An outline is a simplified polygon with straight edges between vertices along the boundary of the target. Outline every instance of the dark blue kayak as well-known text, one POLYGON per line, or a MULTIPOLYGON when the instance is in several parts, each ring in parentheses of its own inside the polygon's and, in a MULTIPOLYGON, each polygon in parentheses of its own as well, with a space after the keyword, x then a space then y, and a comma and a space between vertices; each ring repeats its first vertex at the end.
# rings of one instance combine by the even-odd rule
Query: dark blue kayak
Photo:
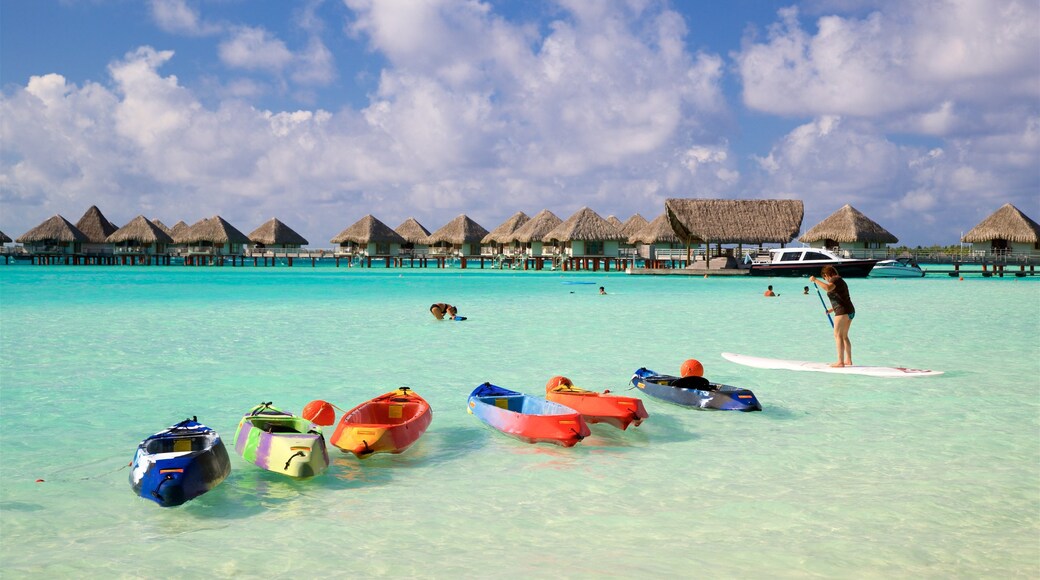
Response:
POLYGON ((191 418, 149 437, 140 443, 134 457, 129 479, 135 494, 155 502, 164 507, 170 507, 180 505, 212 489, 224 480, 230 472, 230 461, 224 445, 217 432, 191 418))
POLYGON ((668 375, 661 375, 645 368, 639 368, 634 374, 631 380, 632 384, 649 395, 658 399, 683 406, 706 409, 748 411, 761 411, 762 407, 752 391, 747 389, 715 383, 699 376, 679 377, 668 375))

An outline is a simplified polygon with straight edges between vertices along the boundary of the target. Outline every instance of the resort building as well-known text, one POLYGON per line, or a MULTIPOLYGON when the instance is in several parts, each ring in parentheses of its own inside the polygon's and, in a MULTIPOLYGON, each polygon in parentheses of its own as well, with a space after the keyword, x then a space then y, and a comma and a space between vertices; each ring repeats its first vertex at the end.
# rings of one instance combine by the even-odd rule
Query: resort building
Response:
POLYGON ((622 221, 614 215, 610 215, 606 218, 606 221, 619 230, 623 228, 624 225, 622 221))
POLYGON ((598 269, 602 261, 604 269, 609 269, 609 265, 612 260, 616 262, 619 257, 619 246, 624 237, 621 231, 588 207, 583 207, 543 237, 543 242, 555 244, 562 261, 563 269, 598 269))
POLYGON ((12 239, 1 231, 0 232, 0 244, 6 244, 12 242, 12 239))
POLYGON ((661 269, 666 261, 685 260, 686 256, 684 245, 673 230, 666 213, 662 213, 638 232, 628 238, 629 244, 638 245, 639 256, 649 263, 648 267, 661 269))
POLYGON ((624 257, 635 258, 639 253, 639 242, 632 242, 632 238, 641 232, 649 223, 644 217, 636 213, 619 226, 615 224, 620 230, 624 237, 619 244, 619 255, 624 257))
POLYGON ((208 261, 213 264, 213 258, 236 256, 242 255, 244 247, 251 242, 248 237, 218 215, 198 221, 187 229, 177 233, 177 226, 174 226, 174 243, 185 246, 186 252, 186 259, 191 263, 200 263, 192 257, 201 257, 203 262, 208 261))
POLYGON ((813 247, 834 250, 846 250, 849 257, 854 253, 847 251, 883 249, 886 244, 899 242, 897 238, 881 226, 847 203, 841 208, 803 234, 798 240, 813 247))
POLYGON ((428 253, 428 239, 431 233, 424 226, 413 217, 409 217, 394 230, 406 241, 401 246, 401 254, 406 255, 423 255, 428 253))
POLYGON ((563 220, 547 209, 543 210, 513 232, 510 237, 511 241, 516 242, 521 252, 533 257, 540 257, 546 254, 543 239, 545 235, 561 224, 563 220))
POLYGON ((521 244, 513 238, 513 234, 521 227, 532 219, 522 211, 518 211, 482 239, 482 253, 489 255, 503 255, 512 256, 521 253, 521 244))
POLYGON ((299 254, 302 247, 310 242, 291 228, 276 218, 272 218, 248 234, 249 240, 254 244, 251 253, 258 253, 271 256, 278 254, 299 254))
POLYGON ((372 258, 383 258, 388 259, 398 256, 401 246, 407 242, 400 234, 370 214, 354 223, 331 240, 333 244, 338 244, 337 255, 359 256, 368 259, 370 265, 372 258))
POLYGON ((80 252, 93 255, 106 254, 111 255, 113 251, 111 245, 105 240, 119 228, 106 219, 96 205, 89 208, 76 224, 76 228, 88 238, 80 247, 80 252))
POLYGON ((64 258, 65 263, 69 263, 69 257, 80 253, 81 245, 87 241, 87 237, 72 224, 60 215, 55 215, 16 239, 17 242, 22 244, 27 252, 40 257, 40 263, 58 263, 54 258, 60 257, 64 258))
POLYGON ((982 251, 995 257, 1019 256, 1024 257, 1037 257, 1040 253, 1040 225, 1008 202, 961 237, 961 242, 972 244, 973 249, 982 251))
POLYGON ((165 233, 172 239, 174 235, 172 229, 165 225, 161 220, 157 219, 151 219, 150 221, 165 233))
POLYGON ((800 230, 805 212, 802 200, 746 200, 686 199, 672 198, 665 201, 665 212, 674 232, 687 249, 687 257, 691 262, 695 258, 704 262, 704 267, 723 267, 733 265, 735 258, 743 255, 743 245, 761 246, 770 243, 785 245, 795 238, 800 230), (733 248, 723 249, 722 244, 737 244, 735 257, 733 248), (704 245, 704 252, 693 252, 694 245, 704 245), (711 252, 711 244, 715 244, 715 251, 711 252), (720 265, 715 265, 716 257, 720 265))
POLYGON ((431 247, 433 254, 442 255, 456 255, 462 258, 471 257, 480 257, 481 253, 480 249, 481 241, 489 232, 466 215, 462 214, 430 235, 427 242, 431 247))
POLYGON ((154 258, 156 263, 164 263, 168 262, 167 246, 173 243, 173 239, 158 226, 143 216, 139 215, 123 227, 118 229, 106 238, 106 243, 112 247, 116 259, 122 263, 146 263, 151 264, 154 258))

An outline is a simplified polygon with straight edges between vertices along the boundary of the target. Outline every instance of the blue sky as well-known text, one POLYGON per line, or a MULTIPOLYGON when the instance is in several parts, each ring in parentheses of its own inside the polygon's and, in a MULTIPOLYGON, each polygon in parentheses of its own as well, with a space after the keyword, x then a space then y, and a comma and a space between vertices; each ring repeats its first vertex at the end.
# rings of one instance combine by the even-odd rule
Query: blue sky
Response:
POLYGON ((1040 6, 1033 0, 846 0, 711 2, 616 1, 332 0, 254 2, 243 0, 3 0, 0 20, 0 229, 14 238, 56 213, 74 222, 94 203, 117 225, 141 214, 171 224, 220 214, 245 233, 276 216, 319 246, 369 212, 393 228, 412 215, 432 231, 464 212, 490 230, 519 210, 533 215, 545 207, 564 218, 584 206, 625 220, 635 212, 653 220, 668 197, 793 198, 805 200, 804 232, 848 202, 910 245, 957 243, 959 236, 1008 201, 1040 220, 1040 6))

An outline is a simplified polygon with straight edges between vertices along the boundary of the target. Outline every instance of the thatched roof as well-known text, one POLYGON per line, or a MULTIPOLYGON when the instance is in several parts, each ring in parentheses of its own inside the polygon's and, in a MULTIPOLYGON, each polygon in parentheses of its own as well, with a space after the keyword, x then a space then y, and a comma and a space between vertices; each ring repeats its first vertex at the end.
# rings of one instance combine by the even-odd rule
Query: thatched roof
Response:
POLYGON ((175 242, 181 244, 189 244, 201 242, 208 242, 215 245, 232 244, 250 244, 250 239, 218 215, 198 221, 186 231, 173 237, 175 242))
POLYGON ((966 243, 979 243, 1000 239, 1016 243, 1031 243, 1036 244, 1040 239, 1040 225, 1011 204, 1007 203, 966 233, 960 240, 966 243))
POLYGON ((481 240, 482 244, 494 243, 505 244, 511 242, 513 233, 525 224, 531 220, 523 211, 518 211, 507 220, 497 227, 481 240))
POLYGON ((409 243, 416 244, 426 244, 430 233, 424 226, 412 217, 410 217, 394 229, 400 235, 409 243))
POLYGON ((803 201, 799 200, 731 200, 709 199, 673 199, 665 201, 665 210, 674 231, 681 241, 688 244, 709 242, 720 243, 789 243, 799 233, 804 213, 803 201))
POLYGON ((248 238, 254 243, 266 245, 308 245, 308 241, 288 226, 276 218, 272 218, 248 234, 248 238))
POLYGON ((369 214, 359 220, 332 239, 332 243, 339 244, 350 242, 358 244, 381 243, 392 243, 403 244, 407 241, 399 234, 381 221, 369 214))
POLYGON ((621 231, 588 207, 583 207, 555 228, 543 236, 543 241, 564 241, 581 240, 585 241, 592 240, 598 241, 603 240, 622 240, 626 238, 621 231))
POLYGON ((657 244, 662 243, 677 244, 682 242, 675 233, 668 218, 667 213, 663 213, 650 222, 641 230, 627 239, 629 243, 657 244))
POLYGON ((547 209, 545 208, 513 233, 508 241, 517 241, 525 244, 534 241, 541 241, 545 235, 562 223, 562 220, 552 212, 547 209))
POLYGON ((624 224, 621 220, 614 215, 610 215, 605 218, 607 222, 619 229, 622 229, 624 224))
POLYGON ((76 224, 76 228, 78 229, 87 237, 87 241, 91 243, 105 243, 106 239, 119 228, 107 220, 101 212, 96 206, 91 206, 84 214, 76 224))
POLYGON ((173 243, 173 238, 155 224, 143 216, 139 215, 123 227, 118 229, 105 240, 108 243, 135 242, 146 244, 152 244, 161 243, 168 244, 173 243))
POLYGON ((841 243, 866 242, 889 243, 897 243, 898 239, 878 224, 847 203, 841 208, 802 235, 799 240, 806 243, 829 240, 841 243))
POLYGON ((626 240, 631 240, 632 236, 639 234, 648 224, 649 222, 643 217, 640 214, 636 213, 623 223, 619 228, 624 235, 626 240))
POLYGON ((1 231, 0 232, 0 244, 12 242, 12 239, 1 231))
POLYGON ((173 237, 173 233, 172 229, 165 225, 161 220, 156 218, 149 220, 154 224, 172 238, 173 237))
POLYGON ((58 242, 88 242, 88 237, 60 215, 55 215, 16 239, 17 243, 58 242))
POLYGON ((190 229, 190 226, 180 219, 171 229, 171 237, 174 239, 175 243, 183 243, 178 241, 178 239, 186 235, 190 229))
POLYGON ((489 232, 466 215, 462 214, 430 235, 428 241, 429 244, 445 243, 453 245, 460 245, 464 243, 479 243, 489 232))

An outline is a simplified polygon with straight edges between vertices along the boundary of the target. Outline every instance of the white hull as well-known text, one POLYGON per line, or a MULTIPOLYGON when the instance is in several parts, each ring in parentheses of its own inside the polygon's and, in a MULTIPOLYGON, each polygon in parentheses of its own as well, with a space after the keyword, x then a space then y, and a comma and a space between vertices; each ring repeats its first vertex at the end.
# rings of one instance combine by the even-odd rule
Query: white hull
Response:
POLYGON ((886 378, 903 378, 942 375, 943 371, 937 371, 899 367, 854 366, 840 367, 830 367, 828 363, 777 359, 750 356, 731 353, 722 353, 722 357, 734 363, 755 368, 821 372, 839 374, 862 375, 886 378))

